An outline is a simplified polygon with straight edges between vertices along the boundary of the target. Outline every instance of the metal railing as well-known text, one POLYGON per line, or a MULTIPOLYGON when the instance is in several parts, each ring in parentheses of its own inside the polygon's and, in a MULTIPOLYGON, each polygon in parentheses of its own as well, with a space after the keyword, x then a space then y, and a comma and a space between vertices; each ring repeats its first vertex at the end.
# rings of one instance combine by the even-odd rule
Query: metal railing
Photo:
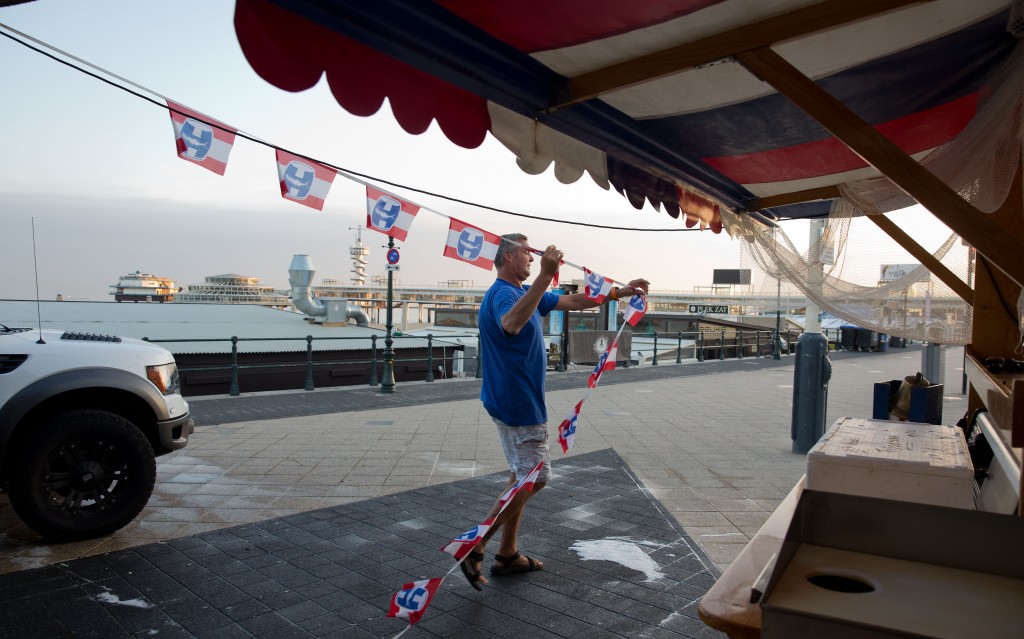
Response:
MULTIPOLYGON (((369 387, 379 386, 379 369, 382 363, 378 356, 378 335, 371 335, 371 359, 314 359, 313 341, 352 340, 366 341, 367 337, 315 337, 308 335, 304 337, 253 338, 233 336, 229 338, 143 339, 153 343, 217 343, 230 342, 230 364, 179 366, 179 374, 216 371, 230 371, 229 396, 240 395, 239 376, 240 371, 263 369, 291 369, 303 367, 305 371, 304 391, 315 391, 314 372, 317 368, 345 365, 369 365, 369 387), (240 363, 238 347, 239 342, 277 342, 282 341, 305 341, 305 362, 294 362, 240 363)), ((435 338, 432 333, 426 336, 392 335, 395 341, 405 339, 426 340, 426 355, 417 357, 395 357, 393 362, 416 363, 423 362, 426 366, 424 381, 435 382, 435 362, 440 361, 437 369, 446 370, 445 363, 450 362, 454 368, 456 356, 455 352, 463 350, 466 344, 452 341, 461 338, 471 338, 477 341, 477 377, 480 376, 479 338, 477 334, 446 335, 444 339, 435 338), (435 344, 452 348, 452 354, 436 357, 433 352, 435 344)))
MULTIPOLYGON (((229 338, 143 339, 155 343, 230 343, 230 362, 226 364, 188 366, 179 366, 179 373, 184 374, 216 371, 230 371, 229 395, 240 396, 239 375, 242 371, 264 369, 293 369, 301 367, 305 370, 304 391, 315 390, 314 371, 325 367, 345 365, 368 365, 368 387, 380 386, 379 368, 384 364, 379 356, 378 335, 370 335, 371 349, 370 359, 314 359, 314 342, 349 340, 366 340, 366 337, 307 337, 252 338, 233 336, 229 338), (281 341, 305 341, 305 360, 300 362, 239 363, 239 342, 277 342, 281 341)), ((651 340, 651 365, 660 365, 659 356, 674 351, 676 364, 681 364, 685 358, 701 362, 711 359, 741 358, 771 354, 763 349, 770 343, 771 330, 703 330, 690 332, 680 331, 670 332, 632 333, 632 351, 642 354, 647 348, 643 341, 651 340), (667 346, 659 347, 659 341, 668 342, 667 346)), ((456 351, 463 351, 468 344, 454 341, 464 338, 475 340, 477 351, 476 357, 461 356, 462 362, 475 362, 475 378, 482 378, 482 356, 478 334, 445 335, 442 340, 429 333, 427 336, 393 335, 394 340, 413 339, 426 341, 426 354, 421 356, 395 357, 395 363, 425 363, 424 382, 436 381, 438 372, 456 368, 456 351), (439 344, 453 349, 450 355, 435 356, 434 347, 439 344)), ((787 331, 782 334, 788 347, 782 350, 782 354, 792 354, 799 332, 787 331)), ((840 348, 840 333, 838 329, 822 330, 829 342, 840 348)), ((627 366, 633 362, 631 352, 627 357, 627 366)), ((566 360, 571 361, 571 353, 565 353, 566 360)), ((564 370, 560 360, 556 370, 564 370)), ((547 333, 544 337, 559 337, 547 333)))

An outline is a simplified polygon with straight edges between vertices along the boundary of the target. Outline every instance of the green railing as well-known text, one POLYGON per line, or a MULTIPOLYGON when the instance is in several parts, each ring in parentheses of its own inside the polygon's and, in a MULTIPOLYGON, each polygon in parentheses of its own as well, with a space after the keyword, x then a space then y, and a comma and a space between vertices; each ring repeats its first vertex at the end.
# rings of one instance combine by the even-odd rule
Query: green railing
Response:
MULTIPOLYGON (((230 371, 229 395, 236 396, 240 394, 239 381, 239 372, 243 370, 305 368, 305 391, 315 390, 314 371, 319 367, 359 364, 369 364, 369 387, 378 386, 378 370, 380 363, 378 356, 378 335, 371 335, 371 359, 314 360, 313 342, 345 340, 365 341, 367 337, 315 337, 308 335, 304 337, 252 338, 233 336, 229 338, 143 339, 153 343, 231 343, 230 364, 179 367, 179 373, 191 373, 211 371, 230 371), (243 342, 276 342, 280 341, 305 342, 305 362, 239 363, 238 343, 243 342)), ((431 333, 426 336, 392 335, 395 341, 406 339, 426 340, 426 355, 418 357, 395 357, 393 362, 414 363, 424 362, 426 366, 424 381, 435 382, 435 362, 442 361, 438 368, 445 370, 444 363, 451 361, 454 367, 455 351, 464 350, 465 344, 452 341, 461 338, 470 338, 477 341, 477 377, 480 376, 479 338, 477 334, 446 335, 444 339, 435 338, 431 333), (453 348, 451 356, 435 357, 433 351, 435 344, 453 348)))
MULTIPOLYGON (((367 337, 306 337, 252 338, 233 336, 229 338, 143 339, 155 343, 230 343, 230 363, 217 365, 183 366, 178 369, 181 374, 214 371, 230 371, 229 395, 236 396, 240 394, 239 373, 244 370, 305 368, 304 391, 315 390, 314 371, 323 367, 343 365, 369 365, 368 386, 373 387, 379 386, 378 370, 383 363, 379 355, 378 342, 382 336, 370 335, 371 354, 369 359, 314 360, 314 342, 353 340, 365 341, 367 337), (275 342, 280 341, 305 342, 305 362, 239 363, 238 345, 242 342, 275 342)), ((652 352, 651 365, 659 365, 659 352, 675 350, 675 363, 681 364, 684 358, 703 362, 710 358, 720 360, 772 354, 770 348, 772 330, 739 330, 728 332, 724 330, 717 330, 633 333, 633 339, 650 339, 652 352)), ((475 378, 482 378, 482 360, 478 334, 445 335, 442 340, 429 333, 427 336, 393 335, 394 340, 426 340, 426 355, 414 357, 395 357, 395 363, 425 363, 424 382, 435 382, 437 370, 446 371, 445 363, 455 364, 455 351, 464 351, 466 343, 453 341, 464 338, 476 341, 477 355, 473 358, 462 357, 463 361, 475 361, 475 378), (434 356, 434 346, 452 347, 452 355, 434 356)), ((792 355, 799 332, 787 331, 782 334, 787 346, 781 353, 792 355)), ((840 329, 823 330, 828 341, 840 347, 840 329)), ((647 345, 633 342, 632 351, 642 353, 647 349, 647 345)), ((556 370, 564 370, 560 360, 556 370)), ((627 357, 627 365, 632 356, 631 352, 627 357)), ((544 335, 551 338, 559 335, 544 335)), ((571 360, 571 353, 565 356, 571 360)))

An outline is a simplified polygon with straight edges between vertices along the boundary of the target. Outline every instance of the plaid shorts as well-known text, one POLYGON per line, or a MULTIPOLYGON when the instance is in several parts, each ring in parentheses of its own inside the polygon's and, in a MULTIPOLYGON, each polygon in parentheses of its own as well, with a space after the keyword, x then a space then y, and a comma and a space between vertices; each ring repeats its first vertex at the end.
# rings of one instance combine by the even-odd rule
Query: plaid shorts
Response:
POLYGON ((518 481, 528 475, 543 459, 544 463, 537 478, 537 483, 547 483, 551 477, 551 465, 548 456, 548 430, 546 424, 523 426, 510 426, 498 419, 491 417, 497 426, 500 441, 511 470, 516 475, 518 481))

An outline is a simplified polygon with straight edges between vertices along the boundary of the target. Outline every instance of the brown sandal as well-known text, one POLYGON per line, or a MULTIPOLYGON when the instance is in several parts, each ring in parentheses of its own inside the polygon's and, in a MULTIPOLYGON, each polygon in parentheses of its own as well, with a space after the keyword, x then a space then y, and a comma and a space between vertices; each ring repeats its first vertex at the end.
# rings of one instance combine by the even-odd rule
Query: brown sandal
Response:
POLYGON ((465 559, 459 564, 462 572, 472 587, 479 591, 483 590, 481 581, 483 577, 480 567, 485 558, 483 551, 471 551, 465 559))
POLYGON ((500 555, 495 555, 495 560, 502 562, 505 566, 499 566, 495 565, 491 567, 490 572, 492 576, 501 576, 543 570, 542 565, 531 558, 523 555, 517 550, 514 554, 509 557, 504 557, 500 555), (512 565, 519 557, 524 557, 528 560, 528 565, 512 565))

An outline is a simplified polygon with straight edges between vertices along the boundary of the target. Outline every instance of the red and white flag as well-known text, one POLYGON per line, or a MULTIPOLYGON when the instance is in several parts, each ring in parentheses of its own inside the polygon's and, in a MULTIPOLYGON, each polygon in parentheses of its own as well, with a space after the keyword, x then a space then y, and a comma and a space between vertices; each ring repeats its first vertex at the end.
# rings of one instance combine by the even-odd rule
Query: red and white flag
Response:
POLYGON ((501 237, 453 218, 451 218, 444 256, 463 261, 486 270, 491 270, 501 237))
POLYGON ((219 175, 224 175, 229 155, 235 139, 237 130, 213 119, 168 100, 169 111, 175 135, 177 153, 180 158, 197 164, 219 175))
POLYGON ((321 211, 336 173, 334 170, 316 162, 276 149, 276 156, 278 173, 282 197, 321 211))
POLYGON ((533 470, 525 477, 507 490, 499 499, 499 515, 520 490, 531 490, 533 487, 544 463, 542 459, 533 470))
POLYGON ((581 409, 584 400, 581 399, 576 405, 572 414, 561 422, 558 428, 558 441, 564 454, 572 447, 577 424, 581 409))
POLYGON ((588 269, 583 268, 586 281, 585 293, 587 297, 599 304, 602 304, 611 290, 613 282, 614 281, 588 269))
POLYGON ((604 371, 612 370, 616 367, 617 347, 617 340, 613 339, 609 343, 608 347, 602 355, 590 376, 587 383, 588 388, 592 388, 598 385, 600 378, 604 371))
POLYGON ((388 193, 367 185, 366 190, 367 219, 365 227, 390 236, 401 241, 405 241, 410 227, 420 209, 418 205, 401 199, 388 193))
POLYGON ((432 578, 430 579, 417 581, 405 584, 402 589, 394 595, 388 612, 387 617, 406 619, 410 625, 415 624, 422 616, 444 578, 432 578))
POLYGON ((440 550, 453 556, 456 560, 460 560, 467 555, 480 541, 494 523, 495 518, 492 517, 470 530, 457 537, 440 550))
POLYGON ((624 321, 632 326, 636 326, 648 309, 646 296, 638 295, 633 295, 630 299, 626 310, 624 314, 624 321))

